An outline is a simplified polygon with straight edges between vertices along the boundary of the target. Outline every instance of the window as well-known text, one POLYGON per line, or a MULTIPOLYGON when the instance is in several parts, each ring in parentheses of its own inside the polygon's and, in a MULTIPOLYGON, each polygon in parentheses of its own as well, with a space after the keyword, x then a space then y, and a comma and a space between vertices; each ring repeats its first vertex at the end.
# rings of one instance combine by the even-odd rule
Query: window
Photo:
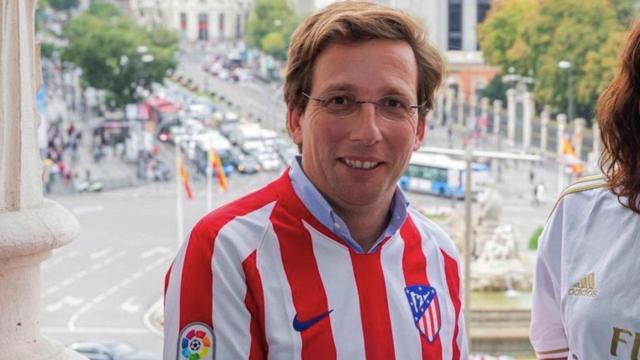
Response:
POLYGON ((180 13, 180 30, 184 32, 185 31, 187 30, 187 17, 186 13, 180 13))
POLYGON ((209 39, 208 29, 208 25, 209 21, 208 18, 208 14, 202 14, 202 13, 198 15, 198 40, 203 40, 205 41, 209 39))
POLYGON ((225 37, 225 14, 223 13, 219 13, 218 20, 218 26, 219 34, 219 38, 222 39, 225 37))
POLYGON ((462 0, 449 0, 448 11, 448 50, 462 50, 462 0))
POLYGON ((242 16, 239 12, 236 16, 236 38, 240 39, 242 36, 242 16))

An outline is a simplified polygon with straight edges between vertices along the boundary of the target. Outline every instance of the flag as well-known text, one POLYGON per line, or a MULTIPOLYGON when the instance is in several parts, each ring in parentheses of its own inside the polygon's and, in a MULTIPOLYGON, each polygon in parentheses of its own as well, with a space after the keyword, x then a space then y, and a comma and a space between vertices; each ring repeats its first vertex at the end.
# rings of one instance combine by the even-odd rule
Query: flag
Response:
POLYGON ((190 183, 189 175, 187 169, 182 160, 180 160, 179 163, 179 175, 183 183, 184 188, 188 199, 192 199, 193 195, 190 183))
POLYGON ((210 149, 211 166, 213 170, 213 176, 218 179, 219 188, 222 192, 226 192, 228 188, 227 180, 223 169, 221 159, 217 153, 214 149, 210 149))

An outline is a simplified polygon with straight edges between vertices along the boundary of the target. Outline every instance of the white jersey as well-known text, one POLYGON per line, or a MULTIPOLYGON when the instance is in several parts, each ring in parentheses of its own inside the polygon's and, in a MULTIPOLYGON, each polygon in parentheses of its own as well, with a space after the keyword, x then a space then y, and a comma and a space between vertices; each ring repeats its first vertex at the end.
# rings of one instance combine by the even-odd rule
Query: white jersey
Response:
POLYGON ((640 252, 640 216, 620 204, 617 196, 608 189, 601 177, 591 177, 574 184, 563 193, 541 236, 535 272, 532 309, 531 342, 539 358, 546 359, 566 357, 570 359, 640 359, 640 252))
POLYGON ((347 246, 334 234, 318 222, 295 194, 287 172, 281 177, 260 190, 210 213, 197 224, 175 260, 167 277, 165 300, 164 360, 259 359, 466 359, 465 328, 461 308, 458 256, 448 235, 412 209, 398 232, 385 240, 374 253, 359 254, 347 246))

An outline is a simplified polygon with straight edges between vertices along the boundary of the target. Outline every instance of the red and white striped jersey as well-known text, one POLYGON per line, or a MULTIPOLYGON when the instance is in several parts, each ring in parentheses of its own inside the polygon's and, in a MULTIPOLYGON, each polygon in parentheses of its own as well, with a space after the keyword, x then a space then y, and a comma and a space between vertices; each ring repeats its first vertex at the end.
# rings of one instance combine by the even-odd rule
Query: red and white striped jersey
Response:
POLYGON ((455 359, 466 358, 466 345, 461 305, 458 256, 450 239, 440 228, 413 210, 397 233, 385 239, 374 253, 358 254, 316 220, 296 195, 286 171, 280 178, 261 189, 212 212, 199 221, 182 247, 167 274, 165 288, 164 359, 177 359, 455 359))

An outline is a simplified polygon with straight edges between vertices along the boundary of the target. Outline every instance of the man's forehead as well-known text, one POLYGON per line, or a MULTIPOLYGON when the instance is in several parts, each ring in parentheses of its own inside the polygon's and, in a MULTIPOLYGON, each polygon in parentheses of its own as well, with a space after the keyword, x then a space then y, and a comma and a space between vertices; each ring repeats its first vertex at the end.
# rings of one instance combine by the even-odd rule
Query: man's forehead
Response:
POLYGON ((417 84, 417 63, 414 56, 413 50, 407 42, 400 40, 373 39, 359 42, 342 42, 332 43, 325 48, 314 61, 311 81, 315 91, 335 91, 398 93, 405 94, 414 91, 417 84))

